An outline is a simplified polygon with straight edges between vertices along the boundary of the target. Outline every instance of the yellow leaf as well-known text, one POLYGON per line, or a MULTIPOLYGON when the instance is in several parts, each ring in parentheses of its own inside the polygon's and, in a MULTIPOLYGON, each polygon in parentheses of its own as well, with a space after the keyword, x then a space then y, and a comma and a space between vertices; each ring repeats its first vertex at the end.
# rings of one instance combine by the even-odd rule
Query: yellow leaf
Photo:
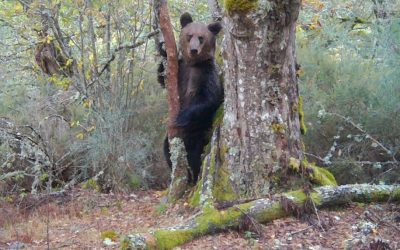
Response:
POLYGON ((22 4, 18 3, 15 3, 14 10, 16 14, 19 14, 23 12, 23 8, 22 4))
POLYGON ((300 26, 302 25, 297 25, 296 28, 296 33, 304 32, 304 29, 300 26))
POLYGON ((77 68, 80 70, 82 70, 83 66, 83 63, 80 61, 78 61, 77 64, 77 68))
POLYGON ((296 73, 299 77, 304 76, 305 73, 303 69, 301 67, 300 69, 296 71, 296 73))
POLYGON ((51 36, 47 36, 46 38, 46 42, 47 44, 51 44, 53 40, 53 37, 51 36))
POLYGON ((85 108, 89 108, 90 106, 90 101, 87 99, 83 101, 83 107, 85 108))
POLYGON ((84 139, 84 134, 85 133, 82 132, 78 133, 75 137, 77 138, 75 139, 82 140, 84 139))
POLYGON ((66 62, 65 66, 68 67, 68 66, 72 65, 73 60, 72 59, 68 59, 66 62))
POLYGON ((90 54, 89 57, 89 62, 92 63, 94 62, 94 58, 93 54, 90 54))
POLYGON ((96 128, 95 126, 92 126, 86 130, 89 132, 93 132, 96 128))
POLYGON ((139 86, 139 90, 143 90, 144 88, 144 80, 141 80, 139 86))

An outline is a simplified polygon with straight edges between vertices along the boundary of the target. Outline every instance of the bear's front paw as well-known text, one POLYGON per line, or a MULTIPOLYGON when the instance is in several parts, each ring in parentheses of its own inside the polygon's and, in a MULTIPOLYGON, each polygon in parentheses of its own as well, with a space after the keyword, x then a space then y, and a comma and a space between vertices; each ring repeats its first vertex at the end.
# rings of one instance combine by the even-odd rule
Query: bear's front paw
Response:
POLYGON ((184 111, 184 112, 179 113, 177 118, 176 121, 176 126, 181 127, 185 127, 185 126, 189 125, 190 121, 190 117, 189 113, 184 111))

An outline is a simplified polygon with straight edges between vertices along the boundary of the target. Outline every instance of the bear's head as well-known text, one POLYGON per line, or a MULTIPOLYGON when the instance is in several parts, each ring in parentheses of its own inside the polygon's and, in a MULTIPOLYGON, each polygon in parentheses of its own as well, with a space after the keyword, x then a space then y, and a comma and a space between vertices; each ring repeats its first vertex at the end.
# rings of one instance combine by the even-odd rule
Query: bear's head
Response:
POLYGON ((212 59, 214 59, 215 53, 215 49, 216 37, 222 28, 221 24, 219 22, 215 22, 208 25, 203 24, 194 22, 190 14, 185 12, 180 19, 181 26, 182 28, 180 36, 180 51, 182 55, 184 61, 190 64, 195 64, 212 59))

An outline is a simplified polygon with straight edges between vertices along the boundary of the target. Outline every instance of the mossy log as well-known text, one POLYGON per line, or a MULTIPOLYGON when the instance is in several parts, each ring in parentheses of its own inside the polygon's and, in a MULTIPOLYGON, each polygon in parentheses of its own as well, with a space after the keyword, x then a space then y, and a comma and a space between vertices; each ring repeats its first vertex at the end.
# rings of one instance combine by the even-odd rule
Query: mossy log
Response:
POLYGON ((261 223, 269 222, 279 218, 285 217, 290 215, 282 204, 282 200, 289 200, 300 207, 311 199, 318 208, 338 205, 352 201, 361 202, 369 202, 400 201, 400 186, 382 185, 354 184, 356 185, 330 186, 319 187, 313 190, 308 197, 302 190, 289 192, 274 196, 271 198, 258 199, 250 202, 237 205, 222 210, 218 210, 210 206, 205 206, 201 213, 179 225, 171 227, 152 230, 147 233, 130 235, 126 236, 123 240, 121 245, 121 249, 170 249, 174 247, 190 241, 199 236, 229 229, 233 229, 239 227, 244 220, 250 217, 261 223))

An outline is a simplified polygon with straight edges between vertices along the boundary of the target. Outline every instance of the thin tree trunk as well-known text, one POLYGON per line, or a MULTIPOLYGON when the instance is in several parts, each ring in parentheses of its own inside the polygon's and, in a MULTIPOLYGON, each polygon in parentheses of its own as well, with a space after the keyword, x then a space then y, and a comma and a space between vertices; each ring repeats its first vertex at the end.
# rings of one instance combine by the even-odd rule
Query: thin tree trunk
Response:
MULTIPOLYGON (((111 5, 112 7, 111 3, 108 3, 107 6, 106 24, 106 28, 105 41, 107 58, 110 58, 111 56, 111 5)), ((110 86, 111 84, 111 70, 110 65, 109 65, 106 70, 106 78, 107 86, 110 86)))
POLYGON ((83 11, 80 11, 79 16, 80 16, 79 19, 80 39, 80 44, 81 48, 80 54, 80 58, 82 65, 82 74, 84 89, 85 95, 86 93, 87 95, 88 85, 86 78, 85 59, 85 46, 84 42, 83 23, 83 11))
POLYGON ((100 84, 98 77, 99 77, 98 64, 98 60, 96 42, 97 40, 94 28, 93 11, 93 7, 92 0, 87 0, 86 3, 87 8, 88 12, 88 27, 89 35, 91 46, 91 50, 93 59, 92 66, 92 80, 93 78, 96 83, 94 86, 94 96, 97 100, 96 103, 98 107, 102 108, 104 104, 103 105, 102 90, 101 92, 102 86, 101 87, 100 84))
POLYGON ((167 56, 167 62, 168 68, 166 72, 167 81, 168 105, 168 138, 175 138, 178 134, 178 129, 175 125, 175 120, 178 114, 180 108, 178 88, 177 89, 178 79, 178 54, 172 27, 168 11, 167 2, 164 0, 160 0, 159 3, 160 4, 159 13, 160 28, 164 38, 166 48, 167 56))
POLYGON ((169 16, 167 4, 167 0, 154 0, 154 9, 157 17, 159 27, 163 36, 162 41, 164 41, 167 55, 166 84, 168 98, 168 127, 167 132, 168 134, 169 148, 171 155, 172 168, 171 181, 168 197, 171 202, 182 197, 187 188, 187 168, 188 166, 186 156, 185 147, 183 141, 179 136, 179 130, 176 126, 175 123, 176 118, 180 109, 178 86, 178 53, 173 32, 173 30, 169 16))

